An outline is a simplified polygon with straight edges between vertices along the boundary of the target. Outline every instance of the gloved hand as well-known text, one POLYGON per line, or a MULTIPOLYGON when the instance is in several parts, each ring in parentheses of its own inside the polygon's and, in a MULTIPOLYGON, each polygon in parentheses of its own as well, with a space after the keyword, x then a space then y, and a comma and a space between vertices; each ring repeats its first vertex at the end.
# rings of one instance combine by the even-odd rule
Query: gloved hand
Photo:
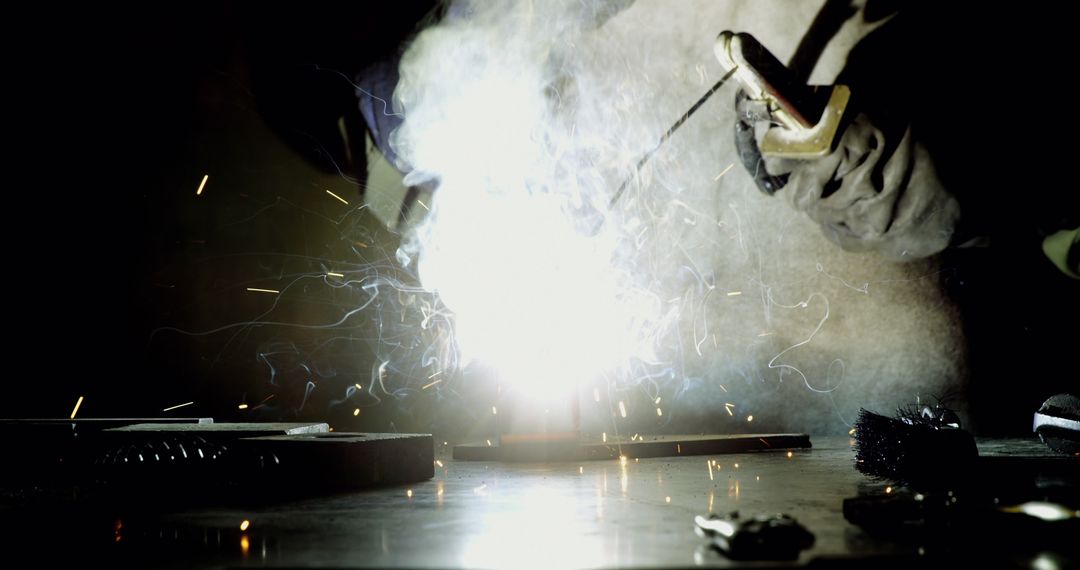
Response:
POLYGON ((846 250, 855 251, 874 250, 894 260, 916 259, 936 254, 950 244, 960 212, 958 202, 941 184, 928 151, 914 138, 910 124, 878 129, 865 114, 858 114, 847 125, 833 151, 824 157, 810 160, 776 159, 762 156, 759 149, 762 138, 769 128, 783 128, 773 124, 763 103, 751 100, 741 90, 736 97, 735 145, 741 161, 761 191, 771 195, 779 191, 792 206, 820 224, 827 237, 846 250))

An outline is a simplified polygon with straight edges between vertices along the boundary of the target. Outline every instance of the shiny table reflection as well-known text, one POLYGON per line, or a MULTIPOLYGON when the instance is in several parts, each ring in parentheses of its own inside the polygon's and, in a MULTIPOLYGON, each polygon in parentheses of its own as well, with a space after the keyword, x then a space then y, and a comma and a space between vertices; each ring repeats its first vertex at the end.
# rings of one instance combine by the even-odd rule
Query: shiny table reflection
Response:
MULTIPOLYGON (((451 461, 448 445, 438 449, 435 478, 427 482, 253 508, 195 508, 162 516, 116 521, 114 552, 123 559, 182 567, 244 565, 529 568, 589 568, 637 566, 732 565, 731 561, 709 549, 693 530, 694 515, 738 510, 746 514, 785 512, 795 517, 817 536, 813 549, 803 552, 801 563, 815 557, 890 553, 884 546, 869 540, 842 518, 842 501, 868 482, 853 470, 850 443, 846 438, 814 438, 814 449, 726 455, 542 464, 511 464, 451 461)), ((317 485, 318 473, 311 473, 311 480, 297 484, 317 485)))

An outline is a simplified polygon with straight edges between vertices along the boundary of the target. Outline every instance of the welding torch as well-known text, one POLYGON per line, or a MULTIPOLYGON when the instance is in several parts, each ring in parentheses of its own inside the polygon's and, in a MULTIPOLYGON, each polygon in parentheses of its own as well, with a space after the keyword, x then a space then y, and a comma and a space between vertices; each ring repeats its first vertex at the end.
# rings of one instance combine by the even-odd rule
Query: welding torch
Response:
MULTIPOLYGON (((738 80, 747 99, 769 119, 770 125, 758 145, 754 144, 752 149, 739 148, 740 160, 755 177, 767 177, 761 162, 762 156, 789 159, 814 159, 828 154, 834 147, 843 122, 849 115, 847 111, 851 90, 845 85, 811 86, 803 84, 770 52, 750 34, 723 31, 714 43, 714 53, 726 72, 719 81, 686 111, 661 137, 655 146, 640 158, 633 173, 619 186, 609 203, 609 207, 614 206, 651 157, 688 119, 732 77, 738 80)), ((779 184, 766 179, 757 183, 771 193, 779 184)), ((763 117, 754 115, 755 122, 763 117)))

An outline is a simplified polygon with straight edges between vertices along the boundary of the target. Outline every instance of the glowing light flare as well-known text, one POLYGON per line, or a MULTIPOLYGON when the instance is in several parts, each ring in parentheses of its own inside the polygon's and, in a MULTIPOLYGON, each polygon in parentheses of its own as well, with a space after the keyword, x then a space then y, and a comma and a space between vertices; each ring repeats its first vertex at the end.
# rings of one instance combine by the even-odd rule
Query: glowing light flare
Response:
POLYGON ((190 401, 188 402, 168 407, 162 410, 162 412, 166 412, 170 411, 184 407, 189 406, 194 404, 194 401, 190 401))
POLYGON ((1006 512, 1021 513, 1047 521, 1060 521, 1080 517, 1080 511, 1069 509, 1059 504, 1047 502, 1033 501, 1014 506, 1001 509, 1006 512))
POLYGON ((79 396, 79 397, 70 415, 70 419, 75 419, 76 416, 84 400, 84 396, 79 396))
MULTIPOLYGON (((623 223, 624 212, 604 209, 619 181, 611 175, 646 150, 653 137, 611 137, 612 125, 582 126, 599 115, 575 117, 577 96, 564 98, 561 70, 553 78, 551 62, 558 69, 561 46, 574 44, 545 3, 528 3, 529 26, 493 24, 514 10, 497 10, 489 25, 465 28, 449 23, 427 29, 412 44, 401 66, 393 105, 406 119, 389 137, 401 163, 412 166, 404 181, 408 187, 437 181, 438 189, 422 206, 430 211, 402 244, 396 257, 403 265, 416 266, 422 286, 435 294, 453 316, 455 364, 466 366, 475 360, 511 384, 507 388, 539 406, 562 399, 582 384, 626 371, 638 362, 655 363, 659 337, 677 320, 652 290, 656 284, 643 273, 627 247, 641 232, 630 233, 623 223), (601 225, 581 218, 584 211, 609 218, 601 225)), ((592 90, 581 84, 582 101, 592 90)), ((606 96, 604 110, 612 107, 606 96)))
POLYGON ((240 523, 239 528, 242 532, 246 531, 250 528, 251 524, 250 520, 246 519, 245 519, 240 523))
POLYGON ((424 287, 437 293, 455 317, 456 338, 464 364, 477 359, 496 369, 526 396, 546 400, 559 399, 570 389, 638 358, 653 360, 654 331, 663 314, 653 293, 634 285, 636 278, 619 263, 617 225, 606 225, 594 236, 582 231, 573 211, 580 201, 578 183, 552 175, 550 144, 534 133, 551 127, 543 89, 530 90, 527 82, 494 75, 478 82, 456 83, 438 116, 428 116, 431 105, 424 105, 398 131, 413 144, 408 158, 417 182, 436 174, 441 184, 430 205, 431 213, 415 234, 419 273, 424 287))
POLYGON ((343 198, 333 192, 329 190, 326 190, 326 193, 346 205, 349 205, 349 202, 343 198))

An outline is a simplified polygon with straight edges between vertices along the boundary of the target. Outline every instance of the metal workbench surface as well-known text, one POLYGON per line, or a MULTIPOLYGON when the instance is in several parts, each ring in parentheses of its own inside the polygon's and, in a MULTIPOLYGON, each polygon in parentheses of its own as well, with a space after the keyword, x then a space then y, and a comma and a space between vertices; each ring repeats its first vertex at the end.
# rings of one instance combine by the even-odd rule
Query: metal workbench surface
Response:
MULTIPOLYGON (((814 438, 814 449, 725 455, 539 464, 453 461, 440 441, 434 480, 323 497, 225 507, 210 505, 154 509, 152 496, 139 508, 93 509, 89 512, 39 509, 28 519, 11 508, 4 511, 5 525, 33 525, 32 533, 62 547, 44 554, 62 557, 82 548, 89 560, 103 558, 118 565, 169 567, 224 567, 246 565, 364 567, 471 567, 498 568, 735 566, 694 533, 694 515, 735 511, 750 514, 783 512, 793 516, 816 536, 816 542, 796 562, 918 554, 918 545, 901 546, 872 538, 843 518, 843 499, 886 488, 855 472, 848 438, 814 438)), ((1038 452, 1037 442, 997 442, 982 447, 1014 453, 1038 452)), ((321 474, 315 472, 295 485, 317 488, 321 474)))

